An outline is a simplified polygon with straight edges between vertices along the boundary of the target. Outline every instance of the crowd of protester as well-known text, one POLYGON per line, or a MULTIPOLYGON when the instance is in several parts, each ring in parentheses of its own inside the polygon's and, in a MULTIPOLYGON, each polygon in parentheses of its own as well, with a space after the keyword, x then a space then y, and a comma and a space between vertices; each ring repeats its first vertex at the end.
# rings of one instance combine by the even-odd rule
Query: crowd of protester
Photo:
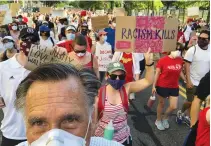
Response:
POLYGON ((157 116, 155 124, 158 130, 164 130, 170 128, 168 116, 178 108, 177 115, 175 120, 179 123, 186 123, 190 128, 190 133, 184 141, 184 145, 208 146, 210 142, 210 133, 209 129, 210 125, 209 107, 210 83, 210 37, 209 24, 207 24, 201 19, 188 19, 186 25, 180 25, 178 29, 177 46, 174 51, 157 54, 160 56, 155 63, 150 48, 147 53, 121 52, 115 52, 115 35, 116 21, 115 17, 110 17, 107 28, 100 30, 93 30, 91 24, 91 15, 88 15, 85 10, 78 13, 70 13, 67 18, 57 17, 53 18, 51 14, 34 14, 32 19, 33 21, 33 26, 29 27, 26 20, 20 15, 13 19, 13 23, 3 26, 8 33, 1 33, 0 52, 0 89, 1 105, 4 115, 1 126, 2 136, 2 142, 1 146, 29 146, 40 146, 47 143, 50 145, 60 141, 66 146, 70 143, 74 143, 77 146, 86 144, 92 146, 132 146, 132 135, 127 120, 128 120, 129 100, 135 100, 135 93, 142 91, 152 85, 152 94, 156 96, 158 101, 157 110, 157 116), (58 63, 53 63, 40 66, 31 72, 25 68, 30 47, 33 44, 44 46, 50 48, 57 46, 65 48, 68 55, 81 65, 83 69, 78 69, 71 65, 58 63), (178 109, 179 88, 179 83, 181 79, 186 85, 186 89, 187 101, 183 103, 182 110, 178 109), (111 120, 114 130, 112 141, 104 139, 104 131, 111 120), (102 58, 101 51, 106 51, 109 55, 109 62, 105 69, 102 58), (162 115, 165 103, 169 101, 169 106, 162 115), (204 109, 200 111, 202 101, 206 101, 204 109))

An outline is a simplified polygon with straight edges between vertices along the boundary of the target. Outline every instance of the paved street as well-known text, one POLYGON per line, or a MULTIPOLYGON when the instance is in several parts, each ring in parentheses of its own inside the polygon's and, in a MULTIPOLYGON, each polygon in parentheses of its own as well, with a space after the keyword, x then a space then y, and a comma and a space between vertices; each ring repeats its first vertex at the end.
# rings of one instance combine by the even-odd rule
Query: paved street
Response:
MULTIPOLYGON (((150 87, 142 92, 138 93, 136 96, 136 100, 135 100, 130 103, 129 118, 128 122, 131 128, 131 131, 133 139, 133 146, 181 146, 188 131, 188 127, 185 125, 177 125, 175 121, 175 114, 173 114, 170 118, 170 129, 164 131, 160 131, 155 127, 154 123, 156 119, 156 109, 157 103, 154 104, 153 111, 155 112, 149 113, 144 109, 144 105, 145 105, 150 95, 151 89, 150 87)), ((181 108, 184 98, 180 96, 179 99, 179 108, 181 108)), ((2 119, 3 115, 2 110, 0 113, 0 119, 2 119)), ((183 89, 180 91, 183 96, 184 94, 184 89, 180 88, 183 89)), ((166 102, 165 107, 167 107, 167 103, 166 102)), ((1 137, 0 135, 0 139, 1 141, 1 137)))

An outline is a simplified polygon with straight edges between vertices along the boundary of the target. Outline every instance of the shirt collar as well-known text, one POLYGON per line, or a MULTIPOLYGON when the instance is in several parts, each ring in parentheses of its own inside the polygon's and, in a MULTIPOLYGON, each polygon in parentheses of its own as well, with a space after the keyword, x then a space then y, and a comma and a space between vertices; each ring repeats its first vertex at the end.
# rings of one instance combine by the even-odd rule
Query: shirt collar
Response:
POLYGON ((17 54, 16 54, 11 58, 9 60, 11 69, 12 68, 19 68, 23 67, 17 60, 17 54))

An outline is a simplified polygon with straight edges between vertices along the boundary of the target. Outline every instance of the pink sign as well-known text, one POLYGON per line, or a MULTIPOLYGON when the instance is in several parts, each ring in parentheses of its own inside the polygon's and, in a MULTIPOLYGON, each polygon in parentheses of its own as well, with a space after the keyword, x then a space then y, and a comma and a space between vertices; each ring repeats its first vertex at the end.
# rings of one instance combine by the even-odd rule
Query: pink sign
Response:
POLYGON ((116 48, 119 49, 126 49, 131 48, 131 42, 129 41, 117 41, 116 44, 116 48))
POLYGON ((157 17, 153 17, 139 16, 141 17, 136 17, 136 29, 140 30, 138 35, 140 36, 135 39, 135 52, 142 53, 147 52, 147 49, 150 47, 152 51, 156 53, 161 52, 161 51, 163 47, 163 40, 159 37, 160 35, 160 30, 163 30, 164 28, 165 21, 164 17, 160 17, 156 16, 157 17))

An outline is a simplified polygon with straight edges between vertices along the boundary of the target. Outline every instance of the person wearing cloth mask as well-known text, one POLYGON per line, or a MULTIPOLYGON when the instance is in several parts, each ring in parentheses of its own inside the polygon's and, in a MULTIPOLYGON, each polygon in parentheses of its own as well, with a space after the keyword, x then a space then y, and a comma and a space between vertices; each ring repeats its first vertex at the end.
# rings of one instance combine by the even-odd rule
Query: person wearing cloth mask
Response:
POLYGON ((107 70, 106 66, 111 62, 112 54, 111 46, 110 44, 106 42, 107 38, 107 37, 106 33, 107 34, 104 30, 100 30, 102 31, 99 31, 98 35, 100 40, 96 43, 96 48, 95 55, 97 58, 99 67, 100 77, 100 81, 102 82, 105 76, 105 74, 107 70), (104 60, 106 58, 109 60, 104 60))
MULTIPOLYGON (((20 32, 18 28, 18 23, 17 22, 13 22, 9 25, 11 26, 10 29, 10 33, 16 44, 17 45, 18 45, 19 41, 18 36, 19 38, 20 32)), ((17 46, 17 48, 19 51, 19 46, 17 46)))
POLYGON ((3 45, 5 49, 5 50, 1 59, 1 61, 3 61, 8 60, 8 59, 13 57, 18 51, 15 43, 13 38, 10 36, 5 36, 2 40, 3 45))
POLYGON ((159 60, 157 64, 155 78, 153 85, 152 92, 152 94, 157 94, 158 99, 157 114, 157 118, 155 123, 156 127, 160 130, 164 130, 169 128, 168 118, 169 114, 173 112, 177 108, 179 92, 179 80, 180 76, 185 81, 185 77, 182 71, 183 62, 182 55, 182 51, 184 50, 179 49, 175 51, 173 51, 159 60), (163 118, 161 115, 163 111, 165 100, 165 98, 168 98, 170 103, 169 102, 169 106, 165 112, 163 118))
MULTIPOLYGON (((125 79, 125 83, 128 83, 134 81, 134 79, 137 80, 139 80, 140 74, 140 66, 139 62, 144 59, 144 55, 141 53, 133 53, 119 52, 115 52, 112 59, 112 62, 118 61, 122 63, 124 66, 124 67, 127 71, 126 77, 125 79)), ((133 93, 131 93, 129 98, 130 100, 134 100, 135 98, 135 94, 133 93)), ((145 67, 145 62, 144 65, 145 67)))
POLYGON ((74 41, 73 50, 73 51, 69 53, 69 56, 72 58, 77 59, 75 60, 79 62, 78 63, 82 65, 83 67, 88 68, 94 71, 97 77, 99 77, 98 65, 97 58, 89 52, 87 50, 87 44, 88 46, 86 39, 83 35, 80 35, 76 36, 76 37, 74 41))
POLYGON ((50 30, 47 26, 43 25, 41 26, 40 27, 40 45, 45 46, 50 48, 54 46, 55 46, 56 42, 57 44, 56 40, 55 40, 51 37, 50 36, 50 30))
POLYGON ((115 32, 116 22, 116 18, 113 18, 112 21, 109 22, 109 27, 104 29, 105 32, 107 32, 107 36, 108 36, 107 42, 112 46, 112 52, 114 55, 115 49, 114 51, 115 45, 115 32))
POLYGON ((185 116, 185 111, 190 109, 192 102, 194 98, 194 95, 198 86, 200 81, 210 69, 210 31, 206 30, 202 30, 199 35, 197 45, 193 46, 190 48, 188 50, 185 55, 184 59, 185 63, 186 81, 187 81, 186 88, 186 90, 187 102, 184 103, 182 109, 177 112, 177 118, 180 118, 178 119, 183 120, 189 125, 190 122, 189 111, 187 112, 187 116, 185 116))
POLYGON ((47 26, 50 30, 50 37, 55 38, 54 32, 53 31, 49 26, 48 22, 47 21, 43 21, 41 27, 43 25, 47 26))
POLYGON ((65 32, 66 40, 61 41, 57 43, 57 46, 61 47, 66 48, 66 49, 68 53, 72 51, 73 51, 73 40, 75 40, 76 34, 76 29, 74 25, 69 25, 71 26, 64 27, 66 28, 65 32))
MULTIPOLYGON (((68 22, 67 18, 60 18, 59 21, 58 26, 57 24, 58 30, 58 34, 59 36, 58 37, 61 42, 63 40, 66 39, 65 36, 65 34, 62 34, 62 28, 65 30, 65 28, 68 24, 68 22)), ((65 32, 65 31, 64 31, 64 32, 65 32)))
POLYGON ((14 102, 16 98, 16 91, 18 86, 24 78, 28 75, 30 71, 27 70, 23 67, 26 65, 27 61, 27 57, 30 47, 31 43, 36 44, 39 42, 39 37, 37 32, 32 28, 23 28, 20 33, 19 39, 21 40, 20 48, 20 52, 16 54, 11 58, 5 61, 0 63, 0 96, 4 102, 6 106, 2 108, 4 114, 4 118, 2 121, 1 125, 2 137, 2 141, 1 146, 14 146, 20 143, 21 142, 26 141, 26 134, 23 116, 15 108, 14 102))
POLYGON ((132 82, 126 83, 125 85, 125 78, 127 73, 122 63, 118 62, 113 62, 108 65, 107 72, 107 82, 108 84, 102 87, 101 86, 99 93, 97 98, 96 96, 95 106, 97 110, 95 111, 96 116, 99 120, 96 119, 98 122, 95 133, 95 136, 102 137, 103 137, 105 128, 112 119, 114 129, 114 133, 113 140, 123 144, 125 146, 132 146, 132 140, 129 126, 128 125, 127 120, 129 107, 128 102, 128 98, 129 94, 139 92, 145 89, 151 85, 153 81, 154 72, 154 68, 153 64, 152 55, 150 52, 150 48, 146 54, 145 53, 146 63, 146 74, 144 79, 139 80, 132 82))
POLYGON ((85 36, 88 46, 87 47, 87 51, 90 52, 91 52, 92 44, 92 40, 88 35, 88 27, 87 23, 83 23, 81 26, 81 28, 80 33, 84 36, 85 36))
POLYGON ((16 110, 22 114, 25 119, 27 141, 21 143, 16 146, 124 146, 114 141, 107 140, 101 137, 92 137, 93 127, 95 125, 94 120, 94 99, 97 95, 100 87, 100 83, 94 73, 87 69, 77 69, 69 64, 62 64, 55 63, 51 64, 47 64, 40 66, 34 70, 22 81, 17 90, 17 97, 15 103, 16 110))
POLYGON ((18 18, 18 28, 20 31, 24 28, 27 28, 28 27, 26 22, 23 21, 23 19, 22 15, 20 15, 16 18, 18 18))

